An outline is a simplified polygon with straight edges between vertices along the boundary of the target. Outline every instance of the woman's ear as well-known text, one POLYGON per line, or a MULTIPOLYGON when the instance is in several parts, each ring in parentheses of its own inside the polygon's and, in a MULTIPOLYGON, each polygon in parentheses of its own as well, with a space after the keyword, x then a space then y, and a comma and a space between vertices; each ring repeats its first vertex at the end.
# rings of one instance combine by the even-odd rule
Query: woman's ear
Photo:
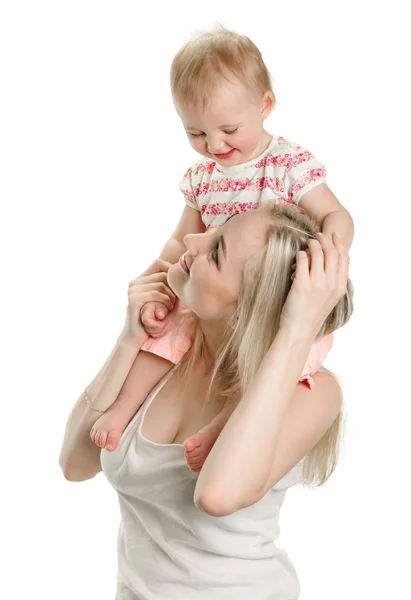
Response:
POLYGON ((264 120, 268 118, 275 106, 276 102, 276 100, 273 92, 269 90, 264 93, 262 100, 262 119, 264 120))

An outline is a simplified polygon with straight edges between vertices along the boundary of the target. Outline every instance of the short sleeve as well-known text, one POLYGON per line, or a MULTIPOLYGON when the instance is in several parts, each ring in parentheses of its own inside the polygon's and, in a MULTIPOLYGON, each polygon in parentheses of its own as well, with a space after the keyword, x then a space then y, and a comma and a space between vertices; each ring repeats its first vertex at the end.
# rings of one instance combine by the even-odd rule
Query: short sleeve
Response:
POLYGON ((308 192, 321 184, 326 183, 326 168, 311 152, 300 146, 295 145, 288 159, 284 177, 284 181, 285 195, 287 199, 297 205, 302 197, 308 192))
POLYGON ((305 383, 312 390, 315 384, 315 383, 312 377, 321 367, 333 344, 334 337, 332 332, 322 337, 315 341, 311 348, 305 364, 303 368, 301 378, 300 376, 299 382, 305 383))
POLYGON ((180 189, 184 197, 186 205, 193 209, 200 210, 200 209, 196 201, 196 197, 194 191, 192 180, 193 173, 193 169, 191 166, 186 172, 180 182, 180 189))

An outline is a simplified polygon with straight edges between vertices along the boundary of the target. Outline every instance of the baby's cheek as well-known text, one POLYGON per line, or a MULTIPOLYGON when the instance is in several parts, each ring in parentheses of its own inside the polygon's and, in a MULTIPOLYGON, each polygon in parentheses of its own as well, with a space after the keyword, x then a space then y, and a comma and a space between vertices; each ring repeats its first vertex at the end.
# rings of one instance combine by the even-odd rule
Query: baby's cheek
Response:
POLYGON ((201 154, 202 153, 206 152, 207 148, 205 143, 204 138, 191 138, 191 145, 195 151, 201 154))

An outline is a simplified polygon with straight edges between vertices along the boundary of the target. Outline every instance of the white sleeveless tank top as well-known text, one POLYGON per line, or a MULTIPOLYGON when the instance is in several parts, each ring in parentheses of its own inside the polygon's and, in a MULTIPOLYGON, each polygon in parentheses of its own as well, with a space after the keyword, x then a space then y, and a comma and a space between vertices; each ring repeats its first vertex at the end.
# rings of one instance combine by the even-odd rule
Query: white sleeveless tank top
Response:
POLYGON ((299 597, 300 587, 296 572, 285 551, 276 547, 274 541, 280 534, 278 519, 286 490, 300 480, 302 460, 288 473, 257 503, 225 517, 213 517, 198 510, 193 503, 194 492, 198 474, 191 471, 185 463, 183 444, 159 444, 144 438, 141 431, 145 414, 156 395, 171 375, 173 368, 154 388, 127 427, 115 452, 101 451, 101 463, 104 474, 118 493, 121 517, 118 539, 118 571, 116 600, 251 600, 295 600, 299 597))

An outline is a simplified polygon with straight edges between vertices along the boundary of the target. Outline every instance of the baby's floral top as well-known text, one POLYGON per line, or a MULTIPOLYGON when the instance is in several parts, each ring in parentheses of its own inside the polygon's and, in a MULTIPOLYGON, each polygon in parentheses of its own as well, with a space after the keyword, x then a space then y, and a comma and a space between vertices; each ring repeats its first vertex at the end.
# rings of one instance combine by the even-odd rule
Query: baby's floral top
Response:
POLYGON ((187 205, 201 212, 202 219, 207 228, 222 225, 229 216, 255 209, 260 203, 271 201, 277 203, 297 205, 304 194, 315 187, 326 182, 326 169, 310 151, 283 137, 274 135, 269 146, 262 155, 246 163, 229 167, 225 167, 210 159, 202 158, 186 172, 180 184, 180 188, 184 196, 187 205))

